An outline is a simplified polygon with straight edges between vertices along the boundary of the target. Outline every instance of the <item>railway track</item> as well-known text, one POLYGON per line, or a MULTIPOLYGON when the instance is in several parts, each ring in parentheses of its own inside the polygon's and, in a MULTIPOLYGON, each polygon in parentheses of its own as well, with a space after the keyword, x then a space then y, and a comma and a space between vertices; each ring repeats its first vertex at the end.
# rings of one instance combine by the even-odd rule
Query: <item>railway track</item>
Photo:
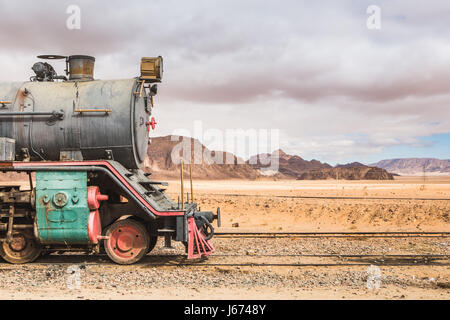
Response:
MULTIPOLYGON (((318 267, 327 266, 331 267, 380 265, 381 266, 450 266, 450 255, 446 254, 390 254, 384 255, 362 254, 347 255, 337 254, 301 254, 271 255, 264 254, 260 255, 220 254, 214 255, 206 259, 201 259, 193 261, 188 260, 178 254, 165 254, 163 255, 149 255, 143 258, 135 267, 143 268, 160 267, 263 267, 318 267)), ((27 265, 27 267, 57 265, 112 266, 119 268, 133 268, 133 265, 129 266, 119 266, 109 261, 106 255, 70 254, 64 254, 60 255, 48 255, 40 258, 34 263, 27 265)), ((0 270, 7 269, 21 268, 23 265, 12 265, 5 263, 0 263, 0 270)))
MULTIPOLYGON (((187 259, 179 253, 175 254, 169 253, 165 254, 150 254, 146 256, 137 265, 144 268, 151 267, 245 267, 322 267, 367 266, 371 265, 390 266, 450 266, 450 254, 342 254, 338 253, 324 254, 283 253, 283 254, 255 253, 215 253, 207 259, 202 259, 193 261, 187 259)), ((225 239, 240 239, 263 238, 273 239, 282 238, 343 238, 354 239, 367 238, 450 238, 450 232, 217 232, 214 237, 225 239)), ((111 262, 105 254, 92 255, 80 252, 71 252, 62 254, 51 254, 43 256, 29 266, 50 265, 84 265, 126 267, 131 266, 118 266, 111 262)), ((0 262, 0 269, 22 267, 0 262)))
POLYGON ((246 194, 224 193, 212 193, 207 196, 219 196, 242 197, 270 198, 302 199, 314 199, 337 200, 395 200, 424 201, 449 201, 450 198, 432 198, 410 197, 366 197, 344 196, 297 196, 291 195, 293 196, 287 195, 252 195, 246 194))
POLYGON ((450 232, 215 232, 215 238, 353 238, 418 238, 445 238, 450 237, 450 232))

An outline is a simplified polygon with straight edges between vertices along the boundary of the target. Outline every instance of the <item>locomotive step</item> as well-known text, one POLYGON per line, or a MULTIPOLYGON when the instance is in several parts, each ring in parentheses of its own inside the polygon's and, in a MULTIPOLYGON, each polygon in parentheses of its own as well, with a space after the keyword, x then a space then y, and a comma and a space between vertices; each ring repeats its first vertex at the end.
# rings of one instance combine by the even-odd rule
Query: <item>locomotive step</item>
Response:
POLYGON ((168 186, 168 183, 166 182, 150 181, 145 181, 143 182, 139 182, 142 184, 160 185, 164 186, 168 186))
POLYGON ((176 230, 170 229, 158 229, 157 231, 161 233, 172 233, 176 232, 176 230))

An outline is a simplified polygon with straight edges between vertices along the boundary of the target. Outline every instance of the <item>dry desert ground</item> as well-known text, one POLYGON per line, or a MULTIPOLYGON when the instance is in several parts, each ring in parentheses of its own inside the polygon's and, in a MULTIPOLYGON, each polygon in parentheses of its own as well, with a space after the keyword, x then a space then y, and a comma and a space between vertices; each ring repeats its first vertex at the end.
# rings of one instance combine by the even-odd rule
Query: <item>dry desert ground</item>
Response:
MULTIPOLYGON (((50 256, 39 258, 35 263, 19 266, 0 263, 0 299, 450 299, 450 275, 449 260, 433 263, 416 260, 400 265, 389 263, 388 255, 450 255, 449 238, 386 238, 378 239, 361 237, 350 239, 313 238, 309 239, 237 239, 217 238, 212 240, 217 252, 206 261, 188 264, 184 259, 184 249, 178 242, 173 249, 164 249, 162 240, 154 250, 138 264, 130 266, 119 266, 109 262, 106 256, 74 255, 50 256), (368 264, 362 258, 344 259, 339 255, 387 255, 377 263, 379 287, 368 286, 371 275, 368 264), (80 268, 80 287, 70 289, 67 285, 69 264, 80 268), (330 258, 315 255, 332 255, 330 258)), ((218 231, 306 231, 322 232, 331 231, 401 231, 410 232, 427 231, 450 232, 450 177, 398 177, 393 181, 322 181, 268 180, 246 181, 238 180, 216 181, 194 181, 194 198, 203 210, 213 210, 220 206, 222 215, 222 227, 218 231)), ((167 193, 176 200, 179 195, 180 181, 170 181, 167 193)), ((185 191, 189 192, 189 181, 185 182, 185 191)))
MULTIPOLYGON (((219 181, 194 181, 194 198, 203 210, 211 210, 221 206, 223 228, 228 229, 235 223, 239 223, 239 231, 250 229, 273 231, 419 231, 450 231, 450 177, 398 177, 392 181, 348 181, 322 180, 318 181, 290 180, 272 181, 268 180, 258 181, 223 180, 219 181), (440 201, 412 200, 400 198, 448 199, 440 201), (373 200, 369 198, 389 198, 385 200, 373 200), (350 199, 334 199, 339 198, 346 197, 350 199)), ((176 200, 180 193, 180 181, 170 181, 167 193, 176 200)), ((190 191, 189 182, 185 183, 185 193, 190 191)))

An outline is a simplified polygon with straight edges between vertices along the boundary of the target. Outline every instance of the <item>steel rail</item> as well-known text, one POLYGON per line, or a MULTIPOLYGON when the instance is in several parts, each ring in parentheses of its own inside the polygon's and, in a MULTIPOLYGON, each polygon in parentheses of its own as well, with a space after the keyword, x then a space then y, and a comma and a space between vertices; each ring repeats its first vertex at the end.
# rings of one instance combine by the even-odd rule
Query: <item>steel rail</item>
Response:
MULTIPOLYGON (((450 255, 440 255, 416 254, 410 255, 406 254, 390 255, 337 255, 299 255, 299 257, 332 258, 344 259, 347 258, 360 258, 368 260, 354 261, 350 262, 346 261, 331 263, 313 263, 309 262, 303 263, 298 263, 246 262, 239 263, 235 262, 228 263, 224 262, 214 262, 214 257, 224 257, 235 258, 235 255, 215 255, 208 258, 191 261, 182 260, 174 261, 148 261, 158 259, 178 259, 183 258, 179 255, 168 254, 170 255, 148 255, 136 265, 148 266, 199 267, 197 266, 208 267, 295 267, 345 266, 366 266, 370 265, 389 266, 450 266, 450 255)), ((81 260, 80 264, 89 266, 112 265, 119 268, 123 266, 115 264, 104 255, 95 255, 95 256, 83 254, 77 255, 55 255, 42 257, 30 265, 73 265, 77 260, 81 260)), ((9 265, 13 270, 15 265, 11 265, 6 263, 0 263, 0 265, 9 265)), ((283 255, 274 255, 274 257, 283 257, 283 255)), ((248 256, 253 258, 258 257, 258 255, 253 256, 248 256)))
MULTIPOLYGON (((173 266, 181 266, 185 267, 190 266, 215 267, 333 267, 356 266, 368 266, 372 265, 385 266, 425 266, 423 265, 432 266, 450 266, 450 263, 435 263, 431 262, 421 263, 406 262, 390 263, 379 263, 370 261, 372 262, 350 263, 292 263, 294 264, 286 263, 263 263, 265 264, 257 263, 249 263, 245 264, 233 263, 228 264, 226 263, 202 264, 177 264, 173 266)), ((172 266, 169 264, 160 263, 158 264, 149 264, 154 267, 157 266, 172 266)))
MULTIPOLYGON (((435 263, 431 262, 419 263, 408 262, 386 263, 380 263, 369 261, 370 262, 352 263, 296 263, 292 264, 286 263, 263 263, 265 264, 257 263, 249 263, 245 264, 235 263, 214 263, 210 264, 200 263, 183 263, 179 264, 159 263, 137 263, 137 265, 147 265, 153 267, 166 267, 170 266, 179 267, 199 267, 197 266, 206 267, 334 267, 357 266, 368 266, 372 265, 385 266, 407 266, 411 267, 416 266, 442 266, 446 267, 450 266, 450 263, 435 263)), ((84 263, 83 265, 101 266, 107 264, 113 264, 113 262, 108 263, 84 263)), ((34 265, 39 265, 44 266, 51 265, 55 265, 55 263, 34 263, 34 265)), ((73 265, 74 261, 70 263, 56 263, 59 265, 73 265)))
POLYGON ((450 198, 424 198, 404 197, 400 197, 396 198, 392 197, 361 197, 347 196, 349 197, 343 196, 300 196, 278 195, 260 195, 238 194, 228 194, 208 193, 208 195, 217 196, 247 197, 270 198, 278 198, 301 199, 317 199, 340 200, 398 200, 421 201, 449 201, 450 198))
MULTIPOLYGON (((382 255, 384 254, 214 254, 213 257, 254 257, 252 258, 259 257, 309 257, 332 258, 377 258, 381 259, 390 258, 397 258, 406 259, 404 258, 413 259, 432 259, 443 258, 450 259, 450 254, 388 254, 382 255)), ((162 258, 167 256, 161 255, 162 258)), ((174 254, 173 257, 177 257, 174 254)))
POLYGON ((421 238, 437 238, 450 237, 450 232, 215 232, 215 238, 343 238, 356 237, 385 238, 408 238, 412 237, 421 238))

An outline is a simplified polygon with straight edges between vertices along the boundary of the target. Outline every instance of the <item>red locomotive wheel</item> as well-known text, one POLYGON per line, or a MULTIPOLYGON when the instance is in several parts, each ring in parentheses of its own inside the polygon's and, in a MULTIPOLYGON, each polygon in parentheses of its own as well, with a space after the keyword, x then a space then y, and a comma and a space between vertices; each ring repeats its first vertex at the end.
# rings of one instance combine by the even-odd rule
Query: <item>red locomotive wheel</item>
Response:
MULTIPOLYGON (((147 252, 147 254, 151 252, 155 247, 157 243, 158 238, 159 237, 150 235, 151 234, 148 228, 147 231, 149 235, 149 244, 147 252)), ((133 216, 131 216, 126 219, 131 219, 135 221, 140 221, 133 216)))
POLYGON ((140 260, 147 253, 149 245, 149 237, 145 227, 139 222, 132 219, 124 219, 116 222, 109 226, 106 232, 108 239, 104 240, 105 251, 111 260, 119 264, 132 264, 140 260))
POLYGON ((32 262, 40 256, 42 249, 40 244, 35 238, 32 232, 27 230, 21 230, 13 232, 13 239, 9 244, 4 240, 0 245, 0 256, 5 260, 10 263, 16 264, 20 264, 32 262))

